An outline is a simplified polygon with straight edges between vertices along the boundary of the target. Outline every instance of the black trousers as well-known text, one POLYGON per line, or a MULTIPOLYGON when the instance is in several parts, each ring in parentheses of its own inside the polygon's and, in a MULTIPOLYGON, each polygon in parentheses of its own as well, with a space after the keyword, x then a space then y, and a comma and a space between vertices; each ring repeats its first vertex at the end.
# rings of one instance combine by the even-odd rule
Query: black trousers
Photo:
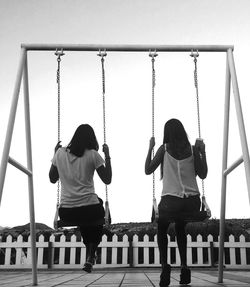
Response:
POLYGON ((100 203, 98 204, 78 207, 70 208, 59 207, 59 213, 60 219, 67 222, 72 222, 77 223, 80 229, 81 235, 83 239, 84 244, 93 243, 99 244, 102 240, 104 219, 105 213, 103 206, 103 202, 100 198, 100 203))
MULTIPOLYGON (((176 216, 180 212, 192 212, 200 210, 201 201, 199 196, 193 196, 182 198, 174 197, 176 196, 167 195, 162 197, 158 207, 159 209, 159 216, 157 234, 157 239, 162 267, 169 263, 167 261, 168 243, 167 232, 170 224, 167 220, 167 214, 171 213, 176 216)), ((180 222, 175 222, 175 227, 177 242, 178 247, 182 266, 187 266, 187 239, 185 230, 186 222, 182 221, 178 221, 180 222)))
POLYGON ((201 202, 200 197, 199 195, 195 196, 191 196, 182 198, 170 195, 166 195, 161 197, 161 200, 158 207, 159 211, 159 221, 168 219, 166 218, 167 214, 176 215, 181 212, 184 213, 195 212, 200 210, 201 202))

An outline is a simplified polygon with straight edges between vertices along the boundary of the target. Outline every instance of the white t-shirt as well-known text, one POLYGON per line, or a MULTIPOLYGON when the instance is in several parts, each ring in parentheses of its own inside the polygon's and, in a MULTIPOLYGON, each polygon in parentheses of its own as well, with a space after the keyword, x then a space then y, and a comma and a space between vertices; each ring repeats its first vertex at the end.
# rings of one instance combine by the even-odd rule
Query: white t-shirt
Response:
POLYGON ((52 160, 52 164, 57 167, 61 183, 61 194, 60 207, 67 207, 67 208, 98 204, 99 202, 98 198, 95 192, 95 190, 93 178, 95 170, 104 164, 104 160, 96 150, 85 150, 83 157, 78 157, 69 152, 65 147, 58 149, 52 160))

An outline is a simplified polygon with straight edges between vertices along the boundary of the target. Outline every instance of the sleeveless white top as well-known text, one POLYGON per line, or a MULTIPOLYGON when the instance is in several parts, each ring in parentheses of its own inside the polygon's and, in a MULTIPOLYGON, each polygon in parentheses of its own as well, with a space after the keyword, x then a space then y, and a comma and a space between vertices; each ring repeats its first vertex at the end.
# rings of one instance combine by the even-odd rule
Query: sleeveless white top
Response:
POLYGON ((178 160, 171 156, 167 151, 165 145, 165 151, 163 163, 163 185, 162 196, 167 195, 171 195, 183 198, 185 196, 192 196, 200 194, 196 179, 195 171, 194 166, 194 158, 193 154, 185 159, 178 160))

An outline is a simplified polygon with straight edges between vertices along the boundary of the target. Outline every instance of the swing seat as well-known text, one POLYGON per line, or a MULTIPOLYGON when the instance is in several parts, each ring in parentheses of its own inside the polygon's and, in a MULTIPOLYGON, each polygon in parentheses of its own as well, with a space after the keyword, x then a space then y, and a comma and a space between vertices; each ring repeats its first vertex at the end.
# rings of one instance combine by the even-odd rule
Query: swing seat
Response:
MULTIPOLYGON (((80 220, 78 221, 68 221, 60 219, 58 221, 59 215, 59 210, 58 212, 59 207, 57 204, 57 207, 56 212, 54 220, 54 229, 60 229, 64 227, 84 226, 89 226, 104 225, 109 226, 111 223, 111 217, 110 213, 109 204, 107 200, 105 203, 105 217, 103 218, 98 219, 94 221, 88 222, 84 222, 80 220)), ((100 198, 101 202, 103 201, 100 198)))
POLYGON ((155 201, 153 205, 153 208, 151 221, 154 222, 164 222, 168 223, 183 221, 187 223, 196 222, 203 222, 207 220, 211 217, 211 211, 206 201, 206 199, 204 195, 202 197, 202 202, 201 209, 200 211, 190 212, 179 212, 178 214, 174 214, 170 212, 165 211, 160 218, 158 208, 155 201))
POLYGON ((209 212, 204 210, 199 211, 190 213, 180 213, 178 214, 164 213, 164 218, 159 218, 159 221, 164 222, 176 222, 183 221, 188 223, 195 222, 201 222, 206 220, 210 218, 211 216, 209 212))
POLYGON ((59 220, 55 222, 54 227, 56 229, 65 227, 82 226, 102 225, 104 224, 104 220, 102 219, 98 219, 100 220, 97 220, 93 222, 91 222, 91 224, 80 222, 67 221, 59 220))

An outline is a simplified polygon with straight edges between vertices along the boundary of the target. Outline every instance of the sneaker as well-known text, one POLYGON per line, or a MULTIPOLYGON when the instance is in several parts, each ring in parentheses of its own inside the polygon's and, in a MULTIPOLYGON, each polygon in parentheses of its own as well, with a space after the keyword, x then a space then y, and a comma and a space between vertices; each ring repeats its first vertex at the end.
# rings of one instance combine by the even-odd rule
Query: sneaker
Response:
POLYGON ((164 266, 162 270, 162 272, 160 276, 160 281, 159 286, 161 287, 165 287, 169 286, 170 282, 170 280, 171 266, 168 264, 164 266))
POLYGON ((186 285, 191 283, 191 273, 190 269, 186 267, 182 267, 181 269, 180 280, 179 284, 186 284, 186 285))
POLYGON ((83 267, 82 270, 88 273, 91 273, 93 269, 93 264, 89 263, 91 262, 86 262, 83 267))

